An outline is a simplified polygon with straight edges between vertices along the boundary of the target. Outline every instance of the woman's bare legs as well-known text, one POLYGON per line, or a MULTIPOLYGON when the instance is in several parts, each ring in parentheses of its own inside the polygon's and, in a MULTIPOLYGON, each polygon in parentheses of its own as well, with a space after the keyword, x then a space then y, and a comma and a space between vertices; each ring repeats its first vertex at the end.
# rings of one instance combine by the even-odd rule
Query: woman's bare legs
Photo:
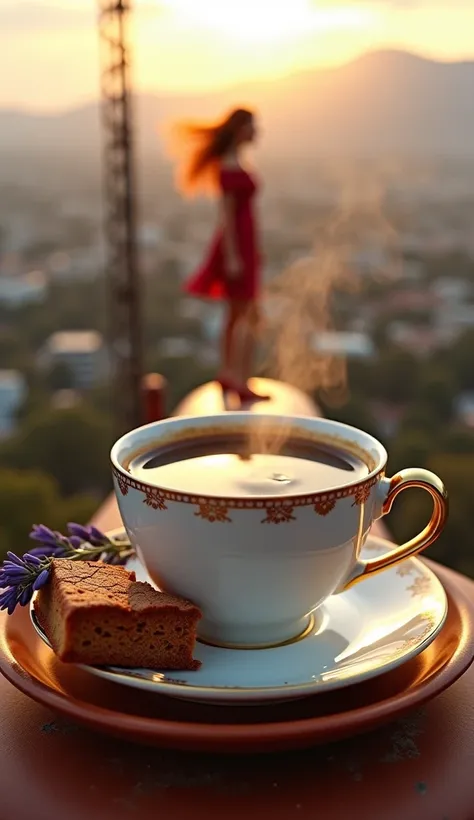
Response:
POLYGON ((236 341, 236 330, 240 314, 240 304, 235 302, 230 302, 228 306, 228 311, 223 329, 221 345, 221 367, 220 376, 223 381, 226 380, 238 382, 238 378, 235 367, 236 357, 235 353, 236 341))
POLYGON ((257 336, 260 329, 260 317, 259 308, 256 302, 250 302, 246 307, 241 319, 241 338, 240 343, 241 349, 240 353, 241 365, 241 370, 240 374, 242 383, 246 384, 253 372, 257 336))
POLYGON ((264 399, 269 397, 256 394, 248 388, 247 381, 252 372, 254 358, 256 337, 259 326, 259 313, 257 304, 252 301, 230 303, 228 319, 224 334, 224 341, 225 357, 222 362, 226 368, 225 374, 232 383, 243 400, 264 399))

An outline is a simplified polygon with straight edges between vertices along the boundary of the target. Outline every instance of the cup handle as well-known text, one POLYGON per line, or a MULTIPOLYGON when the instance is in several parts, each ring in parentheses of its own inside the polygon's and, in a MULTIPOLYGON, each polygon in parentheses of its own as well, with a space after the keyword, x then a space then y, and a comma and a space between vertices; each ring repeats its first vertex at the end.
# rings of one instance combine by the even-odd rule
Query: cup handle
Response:
POLYGON ((377 491, 381 504, 381 516, 385 515, 390 512, 394 501, 400 492, 412 487, 424 489, 430 494, 433 500, 433 509, 430 521, 422 532, 402 545, 395 548, 382 556, 364 561, 358 559, 343 587, 345 590, 370 575, 377 573, 397 564, 425 549, 435 541, 443 530, 448 514, 448 499, 447 492, 443 483, 435 474, 427 470, 419 468, 408 468, 401 471, 391 478, 381 478, 377 491))

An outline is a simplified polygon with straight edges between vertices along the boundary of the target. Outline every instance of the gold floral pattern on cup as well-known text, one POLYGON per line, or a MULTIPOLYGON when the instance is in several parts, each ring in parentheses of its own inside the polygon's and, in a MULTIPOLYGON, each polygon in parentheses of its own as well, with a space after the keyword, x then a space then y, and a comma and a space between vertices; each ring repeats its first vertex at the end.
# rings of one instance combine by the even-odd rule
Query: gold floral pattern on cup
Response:
MULTIPOLYGON (((278 524, 295 520, 294 510, 299 507, 312 506, 317 516, 327 516, 335 510, 338 500, 353 497, 353 506, 362 506, 368 499, 373 486, 378 482, 382 472, 361 482, 332 491, 326 491, 298 496, 287 496, 278 500, 267 501, 258 497, 252 498, 246 497, 228 498, 222 499, 222 504, 226 506, 226 511, 232 509, 259 509, 265 511, 266 515, 262 522, 278 524)), ((131 487, 144 495, 143 503, 154 509, 164 510, 168 509, 167 502, 190 504, 198 506, 197 516, 209 521, 231 521, 226 512, 225 517, 214 517, 213 511, 216 506, 216 498, 176 492, 141 482, 113 468, 113 473, 121 494, 125 496, 131 487), (212 517, 208 518, 200 512, 204 508, 209 510, 212 517)))
POLYGON ((325 516, 329 514, 335 508, 336 502, 334 498, 327 496, 318 501, 314 502, 314 510, 317 514, 321 516, 325 516))
POLYGON ((227 506, 223 505, 213 504, 207 502, 203 502, 199 506, 198 510, 194 514, 195 516, 212 523, 216 522, 219 523, 225 523, 223 522, 231 523, 231 520, 227 514, 228 512, 227 506))
POLYGON ((147 488, 144 500, 143 500, 146 505, 154 509, 165 510, 167 509, 167 505, 164 497, 160 490, 156 489, 147 488))
POLYGON ((296 520, 293 514, 294 510, 294 505, 286 504, 276 505, 278 504, 273 504, 266 509, 266 516, 261 523, 271 523, 276 524, 287 523, 291 521, 296 520))

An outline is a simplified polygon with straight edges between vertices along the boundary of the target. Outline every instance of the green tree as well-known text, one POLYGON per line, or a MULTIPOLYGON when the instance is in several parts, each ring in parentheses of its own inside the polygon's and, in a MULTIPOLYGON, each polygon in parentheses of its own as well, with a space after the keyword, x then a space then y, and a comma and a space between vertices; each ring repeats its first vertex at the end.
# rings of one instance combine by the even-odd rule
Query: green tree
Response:
POLYGON ((54 529, 64 531, 69 520, 79 523, 87 523, 97 506, 97 501, 93 498, 85 496, 75 496, 65 501, 59 496, 57 484, 53 478, 38 471, 25 471, 0 469, 0 561, 4 558, 6 551, 24 552, 29 547, 28 535, 33 524, 44 523, 54 529))
POLYGON ((447 430, 440 439, 440 450, 445 453, 456 454, 474 454, 474 430, 456 426, 447 430))
MULTIPOLYGON (((41 415, 49 413, 51 408, 51 398, 45 388, 44 384, 40 385, 34 383, 29 385, 28 393, 25 400, 18 410, 16 416, 18 421, 21 425, 32 416, 37 418, 41 415)), ((8 442, 5 449, 5 445, 0 445, 0 459, 4 448, 7 452, 10 448, 8 442)))
POLYGON ((470 329, 461 335, 456 341, 448 352, 446 356, 453 374, 461 390, 470 390, 474 389, 474 329, 470 329))
POLYGON ((386 348, 389 347, 389 343, 387 329, 388 324, 386 317, 382 317, 375 320, 374 325, 372 331, 372 339, 377 349, 381 351, 386 348))
POLYGON ((403 437, 406 433, 414 431, 421 431, 426 435, 430 436, 431 440, 434 442, 440 431, 440 420, 438 415, 431 406, 425 404, 415 403, 411 403, 407 408, 404 413, 397 435, 403 437))
POLYGON ((64 530, 65 525, 69 522, 73 522, 85 524, 91 520, 98 507, 97 499, 92 496, 84 494, 78 494, 62 499, 59 506, 60 518, 60 523, 57 525, 59 530, 64 530))
POLYGON ((6 323, 2 327, 0 324, 0 369, 24 369, 31 359, 31 351, 28 350, 28 346, 25 342, 25 339, 18 334, 14 327, 6 323))
POLYGON ((113 440, 111 421, 86 405, 81 405, 68 409, 56 409, 45 411, 36 416, 30 416, 20 428, 19 432, 0 449, 0 463, 19 469, 35 469, 51 475, 57 480, 62 492, 66 495, 84 492, 105 493, 110 486, 109 450, 113 440))
POLYGON ((71 389, 74 385, 74 380, 72 372, 65 362, 57 361, 59 362, 54 363, 47 375, 47 383, 51 391, 54 391, 64 389, 71 389))
POLYGON ((377 393, 377 383, 375 377, 374 362, 363 359, 350 359, 347 363, 347 381, 352 391, 356 394, 363 396, 373 398, 377 393))
MULTIPOLYGON (((474 578, 474 541, 471 524, 474 501, 474 454, 437 454, 426 460, 426 467, 441 477, 448 491, 450 502, 449 515, 445 529, 437 541, 429 548, 427 555, 474 578)), ((397 500, 392 511, 386 520, 397 542, 401 543, 422 530, 430 518, 432 502, 427 493, 420 490, 406 490, 397 500)))
POLYGON ((416 392, 416 398, 422 407, 429 408, 428 412, 432 412, 440 422, 446 423, 452 418, 454 402, 457 390, 457 386, 453 375, 446 369, 440 366, 433 365, 422 370, 416 392))
POLYGON ((416 394, 416 386, 419 375, 420 364, 415 357, 408 352, 394 347, 392 347, 381 352, 374 365, 374 384, 376 388, 376 397, 383 400, 401 404, 412 400, 416 394))
POLYGON ((409 467, 425 467, 429 458, 433 451, 433 438, 429 433, 419 429, 412 429, 399 434, 394 441, 390 444, 389 453, 388 470, 390 474, 394 474, 400 470, 409 467))
POLYGON ((342 406, 336 406, 331 403, 330 397, 317 394, 316 401, 319 405, 324 416, 330 419, 359 428, 370 434, 378 436, 377 424, 366 400, 360 396, 355 395, 351 396, 342 406))
POLYGON ((454 250, 441 255, 436 255, 425 260, 425 271, 428 279, 443 278, 455 271, 457 277, 465 278, 472 283, 474 268, 473 260, 469 254, 462 250, 454 250))

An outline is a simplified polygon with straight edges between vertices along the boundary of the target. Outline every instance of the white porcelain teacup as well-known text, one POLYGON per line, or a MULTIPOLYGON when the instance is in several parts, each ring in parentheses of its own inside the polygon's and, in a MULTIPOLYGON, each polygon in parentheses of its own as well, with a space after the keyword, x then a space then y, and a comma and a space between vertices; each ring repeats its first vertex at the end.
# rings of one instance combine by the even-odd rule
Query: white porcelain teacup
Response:
POLYGON ((312 622, 311 614, 331 595, 424 549, 439 536, 447 516, 447 495, 439 477, 423 469, 406 469, 389 479, 385 475, 387 452, 375 438, 357 429, 325 419, 306 417, 291 418, 238 412, 205 417, 178 417, 156 422, 128 432, 114 444, 111 454, 115 491, 124 525, 152 579, 163 589, 194 601, 204 611, 198 637, 212 643, 234 647, 276 645, 302 635, 312 622), (431 494, 434 504, 432 518, 421 534, 382 556, 363 562, 359 553, 373 522, 388 512, 399 492, 409 487, 422 487, 431 494), (230 454, 237 452, 265 453, 262 474, 254 466, 257 461, 230 454), (287 475, 288 463, 294 472, 287 475))

